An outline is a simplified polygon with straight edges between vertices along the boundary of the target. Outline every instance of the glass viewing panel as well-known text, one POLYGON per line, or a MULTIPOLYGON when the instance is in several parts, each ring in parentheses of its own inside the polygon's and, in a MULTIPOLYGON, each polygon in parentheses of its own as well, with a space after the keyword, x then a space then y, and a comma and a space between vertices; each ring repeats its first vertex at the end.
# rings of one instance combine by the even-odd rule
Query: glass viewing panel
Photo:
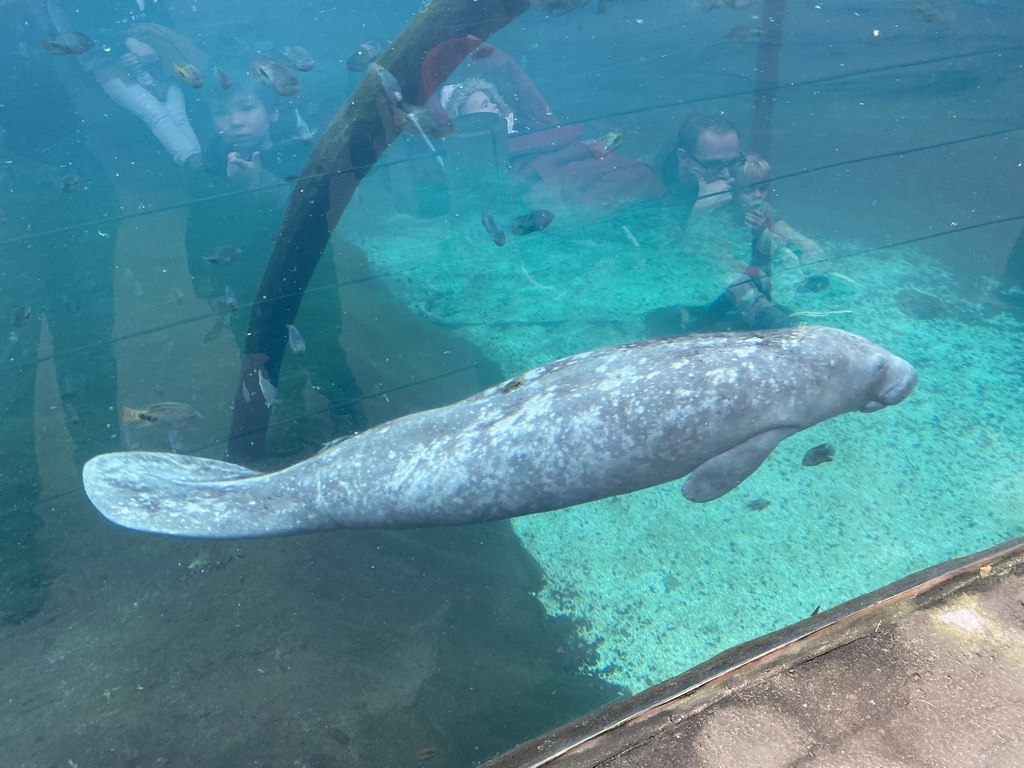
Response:
MULTIPOLYGON (((0 92, 0 317, 6 318, 0 410, 0 720, 0 748, 10 765, 198 766, 393 765, 430 759, 467 767, 576 717, 677 674, 722 651, 929 566, 1022 535, 1020 392, 1024 281, 1021 13, 1009 0, 821 0, 502 0, 485 4, 507 23, 479 20, 470 2, 320 3, 14 0, 1 4, 3 88, 0 92), (328 531, 281 538, 199 538, 132 531, 104 520, 83 492, 82 466, 96 454, 153 451, 234 462, 264 473, 299 463, 341 438, 363 446, 363 431, 408 414, 448 405, 500 383, 511 393, 527 370, 586 350, 682 334, 762 331, 826 325, 866 337, 915 366, 920 382, 905 402, 874 413, 848 412, 788 437, 739 488, 701 505, 680 495, 681 480, 556 511, 473 525, 328 531), (449 39, 417 39, 421 19, 443 12, 449 39), (339 215, 322 258, 309 250, 339 215), (325 178, 310 156, 349 171, 325 178)), ((764 402, 751 420, 721 419, 665 455, 694 456, 707 441, 752 439, 775 417, 774 370, 732 396, 764 402)), ((359 464, 359 488, 378 510, 419 482, 442 482, 428 453, 404 486, 388 485, 388 453, 359 464)), ((615 440, 586 433, 534 449, 566 464, 646 438, 623 416, 615 440)), ((175 509, 206 508, 198 468, 160 486, 175 509)), ((859 385, 856 378, 826 387, 823 374, 795 382, 798 413, 859 385)), ((272 482, 250 503, 227 501, 231 518, 306 499, 272 482)), ((624 460, 600 480, 621 486, 644 469, 624 460)), ((494 461, 467 454, 461 468, 469 478, 484 478, 494 461)), ((533 494, 530 474, 510 477, 509 496, 533 494)), ((347 462, 331 465, 332 485, 348 488, 347 462)), ((652 395, 646 419, 674 408, 652 395)))

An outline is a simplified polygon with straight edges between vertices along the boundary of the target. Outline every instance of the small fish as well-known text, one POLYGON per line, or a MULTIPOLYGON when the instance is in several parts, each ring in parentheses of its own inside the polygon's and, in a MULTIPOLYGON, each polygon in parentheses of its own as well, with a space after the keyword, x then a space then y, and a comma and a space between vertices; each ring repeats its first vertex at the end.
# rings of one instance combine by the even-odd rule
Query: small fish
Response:
POLYGON ((238 306, 237 298, 233 290, 229 286, 225 286, 223 300, 226 307, 229 312, 235 311, 238 306))
POLYGON ((150 426, 157 426, 170 430, 175 430, 192 424, 203 418, 195 409, 186 404, 174 402, 164 402, 148 405, 140 409, 135 409, 128 407, 122 408, 122 422, 127 425, 150 426))
POLYGON ((813 447, 807 451, 802 460, 802 465, 810 467, 823 463, 833 461, 835 453, 835 448, 831 445, 827 443, 813 447))
POLYGON ((230 245, 219 245, 201 257, 206 261, 212 264, 227 264, 233 262, 241 253, 241 249, 230 245))
POLYGON ((72 174, 65 176, 61 179, 61 189, 65 192, 72 192, 83 188, 84 181, 80 176, 72 174))
POLYGON ((248 403, 251 401, 252 393, 248 388, 243 378, 241 385, 241 391, 244 402, 248 403))
POLYGON ((81 54, 86 52, 96 44, 87 35, 77 32, 64 32, 62 33, 52 34, 40 41, 40 48, 51 54, 81 54))
POLYGON ((391 106, 395 116, 396 127, 400 129, 406 128, 410 122, 415 128, 415 132, 427 135, 435 135, 433 123, 440 121, 444 123, 447 119, 435 113, 438 111, 427 108, 415 108, 405 102, 399 82, 390 71, 372 62, 368 67, 368 71, 375 75, 391 106))
POLYGON ((397 109, 401 109, 404 101, 400 86, 396 78, 386 69, 372 62, 367 69, 376 76, 380 84, 393 108, 397 109))
POLYGON ((387 45, 376 41, 368 41, 361 44, 348 58, 345 65, 347 70, 353 72, 365 72, 370 64, 380 57, 387 45))
POLYGON ((224 70, 218 66, 214 66, 214 72, 216 77, 221 88, 225 90, 231 89, 233 82, 229 74, 224 70))
POLYGON ((305 72, 312 70, 315 65, 315 61, 307 50, 298 46, 291 46, 283 48, 283 57, 288 64, 298 71, 305 72))
POLYGON ((399 82, 389 71, 375 63, 370 63, 367 71, 377 78, 391 106, 395 127, 400 130, 408 130, 410 125, 415 127, 414 132, 420 134, 428 147, 437 158, 439 164, 444 168, 444 163, 438 155, 437 149, 430 137, 443 137, 451 134, 454 130, 454 124, 443 111, 424 107, 417 109, 405 104, 399 82))
POLYGON ((301 334, 295 326, 290 324, 286 324, 289 345, 293 353, 298 356, 304 355, 306 351, 306 344, 301 334))
POLYGON ((509 224, 509 231, 514 235, 521 235, 528 234, 542 230, 549 226, 553 220, 554 216, 551 212, 545 209, 535 209, 529 213, 515 218, 509 224))
POLYGON ((297 108, 295 110, 296 126, 297 136, 301 142, 306 145, 310 144, 313 139, 313 133, 297 108))
POLYGON ((494 243, 498 246, 504 246, 507 241, 506 233, 490 212, 484 211, 481 217, 481 221, 494 243))
POLYGON ((113 240, 113 236, 110 234, 101 230, 97 230, 97 234, 101 237, 107 240, 113 240))
POLYGON ((283 97, 293 97, 301 91, 301 86, 294 73, 283 64, 266 56, 257 56, 251 61, 250 74, 254 77, 261 79, 266 85, 283 97))
POLYGON ((209 343, 216 339, 227 325, 227 315, 221 315, 204 337, 203 342, 204 345, 209 343))
POLYGON ((475 60, 481 60, 489 57, 494 53, 495 49, 491 46, 486 44, 482 44, 472 54, 471 58, 475 60))
POLYGON ((196 89, 200 88, 204 85, 204 81, 198 69, 190 63, 178 62, 173 63, 173 69, 176 76, 185 83, 196 89))
POLYGON ((31 316, 31 308, 27 307, 17 307, 12 313, 10 321, 12 326, 15 328, 20 328, 26 325, 31 316))
POLYGON ((260 390, 264 398, 266 406, 270 407, 281 403, 277 389, 270 381, 263 376, 262 370, 258 370, 258 382, 260 390))
POLYGON ((629 134, 625 131, 619 130, 615 130, 609 132, 599 140, 607 149, 607 153, 609 153, 615 149, 625 141, 629 134))
POLYGON ((527 382, 523 375, 519 375, 508 381, 500 390, 500 394, 507 394, 520 388, 527 382))
POLYGON ((763 510, 769 506, 771 502, 766 499, 760 498, 750 501, 747 505, 748 509, 752 510, 757 511, 763 510))
POLYGON ((355 436, 355 433, 340 436, 322 444, 321 451, 339 444, 355 436))

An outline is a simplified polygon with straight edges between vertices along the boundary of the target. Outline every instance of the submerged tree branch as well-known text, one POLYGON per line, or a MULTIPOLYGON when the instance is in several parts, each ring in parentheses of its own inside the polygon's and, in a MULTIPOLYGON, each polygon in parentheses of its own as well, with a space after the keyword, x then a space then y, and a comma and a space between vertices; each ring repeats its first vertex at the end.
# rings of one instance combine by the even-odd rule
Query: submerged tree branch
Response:
MULTIPOLYGON (((398 133, 390 102, 384 97, 378 78, 369 74, 357 87, 323 133, 294 188, 251 311, 246 346, 236 393, 228 449, 229 456, 237 461, 262 459, 270 411, 261 397, 242 395, 259 392, 258 373, 261 369, 270 381, 277 382, 287 341, 286 324, 294 322, 306 288, 337 223, 360 182, 398 133)), ((422 65, 427 52, 446 40, 471 34, 484 40, 530 8, 530 0, 433 0, 414 18, 377 62, 395 76, 404 94, 417 94, 421 104, 432 94, 418 92, 422 65)), ((460 62, 447 62, 453 71, 460 62)), ((442 83, 450 72, 435 80, 442 83)))

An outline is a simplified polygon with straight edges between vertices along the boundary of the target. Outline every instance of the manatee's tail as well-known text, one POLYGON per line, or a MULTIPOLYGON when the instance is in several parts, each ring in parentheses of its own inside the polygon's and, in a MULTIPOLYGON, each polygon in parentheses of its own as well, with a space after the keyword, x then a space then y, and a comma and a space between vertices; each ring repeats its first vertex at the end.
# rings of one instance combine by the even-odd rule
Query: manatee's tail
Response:
POLYGON ((83 472, 84 489, 95 507, 112 522, 132 529, 178 535, 217 538, 248 537, 276 535, 321 527, 301 505, 302 494, 288 492, 288 479, 277 472, 273 486, 261 474, 237 465, 209 459, 167 453, 119 452, 97 456, 86 463, 83 472))

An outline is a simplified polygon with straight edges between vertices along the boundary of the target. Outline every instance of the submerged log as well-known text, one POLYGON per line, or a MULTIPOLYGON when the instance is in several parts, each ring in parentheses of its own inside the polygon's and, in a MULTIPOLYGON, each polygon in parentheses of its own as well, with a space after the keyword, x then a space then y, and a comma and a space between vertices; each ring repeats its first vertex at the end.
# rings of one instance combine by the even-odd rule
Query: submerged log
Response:
MULTIPOLYGON (((258 375, 261 370, 269 381, 276 383, 287 341, 287 325, 294 321, 305 290, 336 225, 359 184, 398 133, 394 115, 376 76, 370 71, 329 124, 297 180, 250 314, 246 346, 236 392, 227 453, 232 460, 243 462, 262 459, 270 410, 258 395, 247 399, 243 394, 259 392, 258 375)), ((530 0, 432 0, 407 26, 377 63, 393 74, 407 97, 423 103, 433 94, 418 92, 422 65, 427 52, 448 39, 469 35, 485 39, 530 8, 530 0)), ((461 62, 450 61, 452 72, 461 62)))
POLYGON ((766 159, 770 159, 774 108, 779 79, 783 24, 787 0, 765 0, 761 14, 763 35, 758 49, 757 76, 754 95, 752 143, 754 151, 766 159))

